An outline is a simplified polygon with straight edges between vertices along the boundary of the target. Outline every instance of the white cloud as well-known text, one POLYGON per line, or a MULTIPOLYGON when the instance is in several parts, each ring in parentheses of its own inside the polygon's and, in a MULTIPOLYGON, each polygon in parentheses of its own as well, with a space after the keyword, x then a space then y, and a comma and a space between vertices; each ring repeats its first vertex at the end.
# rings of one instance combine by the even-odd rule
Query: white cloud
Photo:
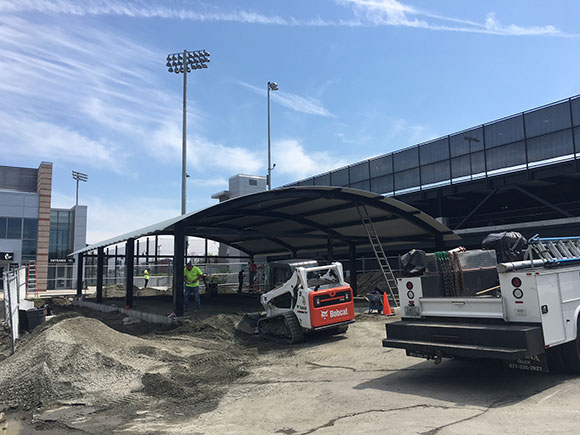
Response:
POLYGON ((70 128, 57 125, 53 123, 32 118, 23 113, 16 115, 4 113, 0 115, 0 141, 6 144, 14 144, 10 151, 13 155, 29 157, 33 156, 37 159, 52 161, 59 160, 76 163, 82 163, 92 167, 105 168, 119 172, 123 165, 124 156, 108 143, 92 139, 70 128))
POLYGON ((391 26, 421 28, 431 30, 491 34, 497 35, 530 36, 544 35, 566 37, 580 37, 576 34, 566 34, 552 25, 526 27, 514 24, 504 25, 499 22, 494 12, 490 12, 487 16, 484 23, 479 23, 475 21, 446 16, 419 9, 396 0, 336 0, 337 3, 352 6, 354 14, 359 20, 359 25, 391 26))
POLYGON ((346 165, 346 161, 327 152, 313 151, 306 151, 300 141, 296 139, 285 139, 273 143, 273 163, 276 163, 275 171, 285 175, 289 175, 294 180, 303 178, 310 176, 346 165))
MULTIPOLYGON (((304 97, 280 90, 276 91, 271 91, 270 94, 271 101, 276 102, 292 110, 299 112, 326 117, 335 117, 322 104, 319 100, 308 97, 304 97)), ((250 89, 256 93, 265 96, 268 91, 243 82, 238 82, 242 85, 250 89)))
POLYGON ((184 20, 199 22, 230 22, 248 24, 325 27, 334 26, 354 27, 367 26, 390 26, 420 28, 431 30, 519 36, 545 35, 563 37, 580 37, 580 35, 565 33, 551 25, 529 27, 513 24, 503 25, 496 18, 494 12, 490 12, 484 22, 479 22, 443 15, 420 9, 396 0, 334 0, 338 4, 352 6, 354 18, 343 18, 331 20, 318 16, 313 18, 301 19, 276 15, 267 15, 253 11, 241 9, 223 10, 216 6, 200 2, 195 6, 189 2, 177 0, 162 3, 154 0, 143 0, 131 3, 112 0, 22 0, 0 3, 0 13, 37 12, 48 14, 64 14, 82 16, 121 16, 135 18, 158 18, 184 20))

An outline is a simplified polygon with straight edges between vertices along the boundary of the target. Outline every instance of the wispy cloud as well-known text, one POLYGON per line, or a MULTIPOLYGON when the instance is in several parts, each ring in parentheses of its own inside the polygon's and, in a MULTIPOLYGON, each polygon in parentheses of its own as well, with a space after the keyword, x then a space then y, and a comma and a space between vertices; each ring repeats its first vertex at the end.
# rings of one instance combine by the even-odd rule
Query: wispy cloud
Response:
POLYGON ((504 25, 497 18, 494 12, 488 13, 484 22, 480 23, 475 21, 442 15, 425 10, 419 9, 396 0, 335 0, 339 4, 351 6, 355 15, 359 21, 358 25, 390 26, 419 28, 431 30, 491 34, 496 35, 527 36, 536 36, 541 35, 565 37, 576 37, 580 35, 564 33, 553 25, 537 26, 524 26, 512 24, 504 25))
MULTIPOLYGON (((304 97, 284 91, 279 90, 270 93, 271 100, 280 104, 285 107, 295 111, 313 115, 317 115, 325 117, 334 117, 334 115, 325 108, 319 100, 312 98, 304 97)), ((238 82, 242 85, 250 89, 256 93, 265 96, 268 90, 266 90, 244 82, 238 82)))
POLYGON ((518 36, 535 36, 580 37, 580 35, 564 32, 552 25, 534 26, 526 26, 514 24, 502 24, 492 10, 481 22, 443 15, 428 10, 420 9, 398 0, 334 0, 338 4, 352 8, 353 16, 335 19, 328 19, 319 16, 312 18, 285 17, 278 15, 268 15, 251 10, 235 8, 223 10, 216 6, 200 2, 196 4, 178 0, 163 2, 152 0, 145 0, 130 3, 121 1, 110 0, 15 0, 13 1, 0 3, 0 12, 38 12, 48 14, 66 14, 80 16, 120 16, 136 18, 159 18, 205 22, 228 22, 267 25, 324 27, 335 26, 347 27, 388 26, 418 28, 437 31, 446 31, 518 36))
POLYGON ((346 160, 339 158, 328 152, 307 152, 304 148, 299 139, 286 139, 274 142, 273 147, 274 162, 276 166, 274 174, 279 173, 291 176, 291 179, 298 179, 313 175, 346 165, 346 160))

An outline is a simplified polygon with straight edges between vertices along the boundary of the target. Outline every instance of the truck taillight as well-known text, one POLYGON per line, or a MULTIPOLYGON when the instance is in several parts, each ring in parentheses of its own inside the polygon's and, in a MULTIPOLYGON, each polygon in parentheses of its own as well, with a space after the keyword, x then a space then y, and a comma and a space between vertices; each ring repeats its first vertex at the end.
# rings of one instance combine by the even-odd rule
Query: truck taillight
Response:
POLYGON ((512 286, 518 288, 516 287, 521 287, 522 283, 521 279, 518 277, 513 277, 511 281, 512 286))
POLYGON ((409 290, 412 290, 413 288, 413 283, 410 281, 409 280, 406 284, 406 288, 409 290))

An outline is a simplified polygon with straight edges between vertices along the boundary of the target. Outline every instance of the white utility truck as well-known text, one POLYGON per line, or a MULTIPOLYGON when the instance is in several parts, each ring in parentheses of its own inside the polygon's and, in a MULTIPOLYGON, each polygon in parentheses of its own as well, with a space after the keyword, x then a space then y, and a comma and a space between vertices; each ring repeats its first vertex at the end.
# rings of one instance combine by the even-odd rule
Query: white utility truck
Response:
POLYGON ((484 250, 427 254, 425 272, 418 276, 399 278, 398 283, 402 321, 386 324, 387 338, 383 340, 383 347, 404 348, 408 356, 434 359, 437 364, 445 357, 484 358, 503 360, 508 367, 535 371, 562 370, 580 373, 580 237, 560 238, 540 238, 536 236, 529 240, 524 260, 495 264, 495 252, 484 250))

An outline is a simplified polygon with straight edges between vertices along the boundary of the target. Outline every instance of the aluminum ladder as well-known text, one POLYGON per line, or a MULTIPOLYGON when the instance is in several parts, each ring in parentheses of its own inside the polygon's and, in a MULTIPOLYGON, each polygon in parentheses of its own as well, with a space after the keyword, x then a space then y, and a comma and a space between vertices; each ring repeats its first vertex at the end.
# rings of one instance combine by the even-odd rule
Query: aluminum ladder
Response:
POLYGON ((398 291, 397 281, 393 273, 373 223, 367 211, 366 205, 357 205, 357 209, 371 246, 376 257, 382 273, 387 284, 388 289, 394 304, 397 308, 399 305, 397 300, 395 297, 395 291, 398 291))
POLYGON ((528 248, 525 255, 525 259, 533 260, 534 255, 538 258, 545 261, 546 265, 553 265, 580 262, 580 237, 569 237, 541 238, 537 235, 528 240, 528 248))
POLYGON ((32 292, 34 292, 36 297, 38 297, 37 281, 36 276, 36 263, 32 261, 28 265, 27 269, 26 292, 27 295, 32 292))

